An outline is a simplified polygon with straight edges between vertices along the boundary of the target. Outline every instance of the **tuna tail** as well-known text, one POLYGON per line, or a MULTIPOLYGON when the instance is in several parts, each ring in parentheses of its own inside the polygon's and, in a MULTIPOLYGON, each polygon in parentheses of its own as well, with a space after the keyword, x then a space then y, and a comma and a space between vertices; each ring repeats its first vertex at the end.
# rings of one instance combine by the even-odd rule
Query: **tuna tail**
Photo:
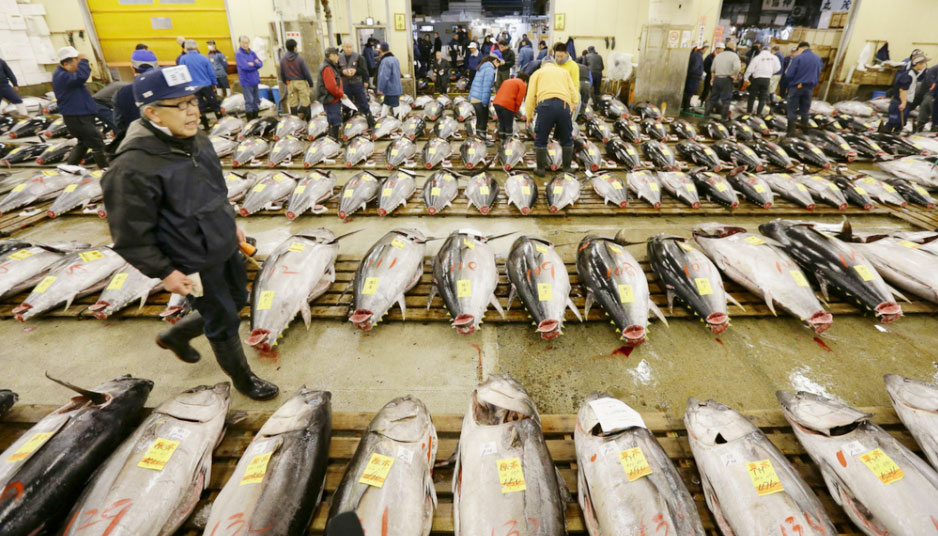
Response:
POLYGON ((103 405, 111 398, 105 394, 81 388, 70 383, 51 377, 46 370, 45 374, 46 378, 68 389, 73 390, 89 400, 96 405, 103 405))

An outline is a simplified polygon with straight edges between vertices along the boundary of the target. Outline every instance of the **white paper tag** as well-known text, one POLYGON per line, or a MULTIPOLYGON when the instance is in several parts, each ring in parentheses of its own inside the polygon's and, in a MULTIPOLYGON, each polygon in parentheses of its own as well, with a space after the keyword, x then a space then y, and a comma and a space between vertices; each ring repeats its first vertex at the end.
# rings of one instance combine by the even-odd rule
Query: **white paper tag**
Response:
POLYGON ((400 446, 399 446, 397 450, 396 458, 408 464, 411 464, 413 459, 413 450, 400 446))
POLYGON ((178 427, 172 427, 168 433, 166 434, 166 438, 177 441, 181 441, 186 439, 190 434, 190 430, 184 428, 178 427))
POLYGON ((859 441, 854 440, 844 445, 843 451, 850 456, 857 456, 869 450, 864 447, 859 441))
POLYGON ((608 433, 632 427, 639 427, 646 428, 645 424, 639 414, 634 410, 618 399, 606 397, 594 400, 589 403, 601 425, 603 432, 608 433))
POLYGON ((192 81, 192 78, 187 66, 183 65, 171 67, 164 67, 161 71, 167 84, 172 87, 188 83, 192 81))
POLYGON ((480 456, 492 455, 497 452, 497 446, 495 442, 488 442, 483 444, 480 456))

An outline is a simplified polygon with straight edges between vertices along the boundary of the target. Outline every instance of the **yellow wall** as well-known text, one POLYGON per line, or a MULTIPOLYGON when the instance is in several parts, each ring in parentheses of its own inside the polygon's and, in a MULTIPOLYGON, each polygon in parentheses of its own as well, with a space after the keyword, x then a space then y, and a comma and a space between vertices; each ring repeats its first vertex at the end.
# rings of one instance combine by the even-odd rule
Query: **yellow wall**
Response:
MULTIPOLYGON (((566 42, 567 38, 573 35, 578 55, 586 47, 592 45, 606 60, 609 52, 614 51, 633 54, 633 61, 637 62, 643 26, 648 25, 650 0, 554 0, 554 13, 565 13, 566 23, 564 31, 554 30, 554 41, 566 42), (615 37, 616 45, 614 49, 606 49, 605 36, 615 37), (584 3, 588 1, 588 9, 584 9, 584 3)), ((710 42, 723 0, 685 0, 678 3, 683 11, 689 8, 690 18, 674 24, 692 24, 695 29, 691 40, 696 41, 696 28, 701 16, 705 16, 705 39, 710 42)), ((686 18, 686 12, 682 17, 686 18)))
POLYGON ((888 40, 891 60, 900 60, 907 57, 915 47, 924 50, 932 60, 931 65, 938 59, 938 33, 935 29, 935 15, 938 11, 938 2, 934 0, 901 0, 901 10, 895 0, 862 0, 856 19, 855 26, 846 50, 841 76, 845 76, 851 66, 855 65, 860 53, 868 41, 879 41, 888 40))

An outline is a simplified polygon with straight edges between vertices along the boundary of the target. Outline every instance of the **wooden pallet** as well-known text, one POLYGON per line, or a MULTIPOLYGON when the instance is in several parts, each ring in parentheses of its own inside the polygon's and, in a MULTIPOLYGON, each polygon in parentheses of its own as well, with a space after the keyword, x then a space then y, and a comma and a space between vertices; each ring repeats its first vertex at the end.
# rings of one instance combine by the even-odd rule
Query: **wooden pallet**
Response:
MULTIPOLYGON (((742 412, 753 424, 761 428, 816 493, 841 536, 855 536, 860 534, 828 494, 820 473, 796 438, 779 410, 756 410, 742 412)), ((678 470, 694 498, 705 529, 710 536, 719 536, 713 516, 706 507, 698 474, 682 420, 662 413, 645 413, 642 417, 678 470)), ((335 413, 332 420, 333 431, 323 504, 317 510, 311 526, 312 534, 321 536, 325 527, 330 502, 363 433, 373 415, 368 413, 335 413)), ((208 506, 233 473, 239 459, 257 431, 273 411, 251 411, 245 420, 230 427, 214 453, 210 483, 195 511, 208 506)), ((573 436, 576 415, 544 415, 541 419, 548 448, 574 499, 577 493, 576 458, 573 436)), ((0 421, 0 450, 7 448, 32 425, 56 407, 48 405, 19 405, 0 421)), ((449 534, 453 532, 451 483, 453 474, 451 467, 439 467, 434 471, 433 478, 439 501, 434 517, 432 530, 434 534, 449 534)), ((449 458, 456 447, 462 423, 461 415, 436 415, 433 419, 439 438, 438 463, 449 458)), ((914 452, 921 452, 912 437, 902 426, 891 407, 860 408, 877 416, 873 420, 914 452)), ((566 516, 569 533, 576 536, 585 535, 586 531, 580 508, 575 500, 567 505, 566 516)), ((202 532, 190 525, 177 533, 186 536, 197 536, 202 532)))
MULTIPOLYGON (((351 284, 360 261, 358 257, 340 255, 336 263, 336 280, 325 293, 311 304, 312 319, 347 320, 352 307, 353 291, 351 284)), ((422 322, 428 321, 449 322, 451 318, 440 297, 435 296, 427 309, 427 301, 432 283, 432 260, 428 256, 424 264, 424 273, 417 285, 406 294, 407 320, 422 322)), ((725 289, 744 306, 745 311, 731 305, 729 311, 731 317, 761 317, 774 316, 763 301, 732 281, 725 281, 725 289)), ((652 301, 662 309, 666 316, 682 318, 693 316, 690 311, 676 304, 672 312, 668 310, 666 293, 647 261, 641 260, 640 264, 648 280, 652 301)), ((163 292, 150 296, 142 309, 134 304, 113 316, 117 318, 157 317, 165 308, 170 294, 163 292)), ((531 322, 530 317, 516 299, 512 309, 507 311, 504 318, 491 308, 486 311, 482 321, 496 323, 518 323, 531 322)), ((57 309, 43 315, 51 317, 93 317, 87 307, 96 302, 97 294, 73 302, 68 310, 57 309)), ((566 266, 572 286, 571 299, 582 313, 585 304, 585 290, 580 284, 574 262, 567 262, 566 266)), ((497 266, 501 277, 495 293, 501 305, 506 308, 510 286, 505 273, 504 260, 499 259, 497 266)), ((922 301, 901 304, 904 314, 938 314, 938 305, 922 301)), ((852 314, 864 314, 860 307, 831 296, 829 311, 835 315, 852 314)), ((0 302, 0 318, 12 317, 12 309, 26 298, 27 292, 0 302)), ((600 307, 594 304, 585 321, 608 321, 600 307)), ((404 321, 400 310, 394 305, 383 321, 404 321)), ((576 318, 568 309, 566 313, 566 322, 577 322, 576 318)), ((243 318, 250 318, 250 306, 240 311, 243 318)), ((252 268, 247 273, 252 283, 257 272, 252 268)), ((644 259, 644 252, 635 251, 639 259, 644 259)))

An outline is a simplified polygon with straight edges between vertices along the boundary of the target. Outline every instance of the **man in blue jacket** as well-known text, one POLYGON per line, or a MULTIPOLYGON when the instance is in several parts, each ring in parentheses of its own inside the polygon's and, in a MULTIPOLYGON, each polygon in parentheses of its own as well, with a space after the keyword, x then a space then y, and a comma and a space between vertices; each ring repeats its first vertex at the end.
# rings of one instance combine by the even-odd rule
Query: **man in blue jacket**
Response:
POLYGON ((16 106, 18 115, 26 117, 28 114, 26 108, 22 100, 16 90, 18 85, 16 77, 12 70, 4 60, 0 59, 0 99, 4 99, 16 106))
POLYGON ((689 110, 692 96, 697 93, 704 71, 704 62, 702 50, 706 48, 708 44, 704 43, 702 47, 694 47, 690 53, 681 108, 684 110, 689 110))
POLYGON ((909 67, 900 70, 896 75, 890 92, 891 100, 888 115, 888 119, 882 130, 889 132, 901 132, 905 125, 913 108, 913 100, 917 92, 917 87, 924 72, 928 59, 923 55, 919 54, 911 58, 909 67))
POLYGON ((239 79, 244 97, 246 115, 249 120, 258 117, 258 113, 260 101, 258 86, 259 86, 259 70, 263 65, 262 61, 258 58, 255 52, 250 49, 250 44, 249 39, 245 34, 239 37, 240 48, 235 52, 236 63, 239 79))
MULTIPOLYGON (((131 123, 141 117, 133 92, 133 83, 124 86, 117 90, 112 98, 113 117, 115 124, 115 138, 109 147, 109 152, 115 152, 124 138, 131 123)), ((158 66, 157 58, 153 52, 147 49, 136 49, 131 56, 131 62, 135 77, 158 66)))
POLYGON ((383 97, 383 104, 385 113, 389 110, 395 116, 399 116, 400 98, 402 92, 400 64, 398 60, 390 51, 388 42, 382 42, 379 49, 381 58, 379 64, 376 86, 377 94, 383 97))
POLYGON ((211 111, 215 113, 217 117, 221 115, 221 110, 215 93, 217 81, 214 69, 210 60, 198 51, 198 46, 195 40, 187 39, 185 43, 186 54, 179 59, 179 64, 187 66, 194 83, 201 88, 195 93, 198 98, 202 125, 205 130, 209 128, 207 112, 211 111))
POLYGON ((785 73, 788 89, 787 117, 788 121, 787 135, 791 136, 795 133, 796 125, 796 119, 800 114, 802 126, 806 127, 809 119, 811 103, 814 89, 818 83, 819 77, 823 68, 823 62, 820 57, 811 50, 809 42, 801 42, 798 46, 797 50, 785 73))
POLYGON ((85 85, 91 73, 90 62, 72 46, 60 48, 58 52, 59 65, 53 74, 52 85, 59 109, 70 135, 78 140, 67 160, 68 165, 77 165, 81 163, 89 148, 97 165, 101 168, 107 167, 108 163, 103 140, 95 124, 95 116, 98 111, 98 106, 85 85))

